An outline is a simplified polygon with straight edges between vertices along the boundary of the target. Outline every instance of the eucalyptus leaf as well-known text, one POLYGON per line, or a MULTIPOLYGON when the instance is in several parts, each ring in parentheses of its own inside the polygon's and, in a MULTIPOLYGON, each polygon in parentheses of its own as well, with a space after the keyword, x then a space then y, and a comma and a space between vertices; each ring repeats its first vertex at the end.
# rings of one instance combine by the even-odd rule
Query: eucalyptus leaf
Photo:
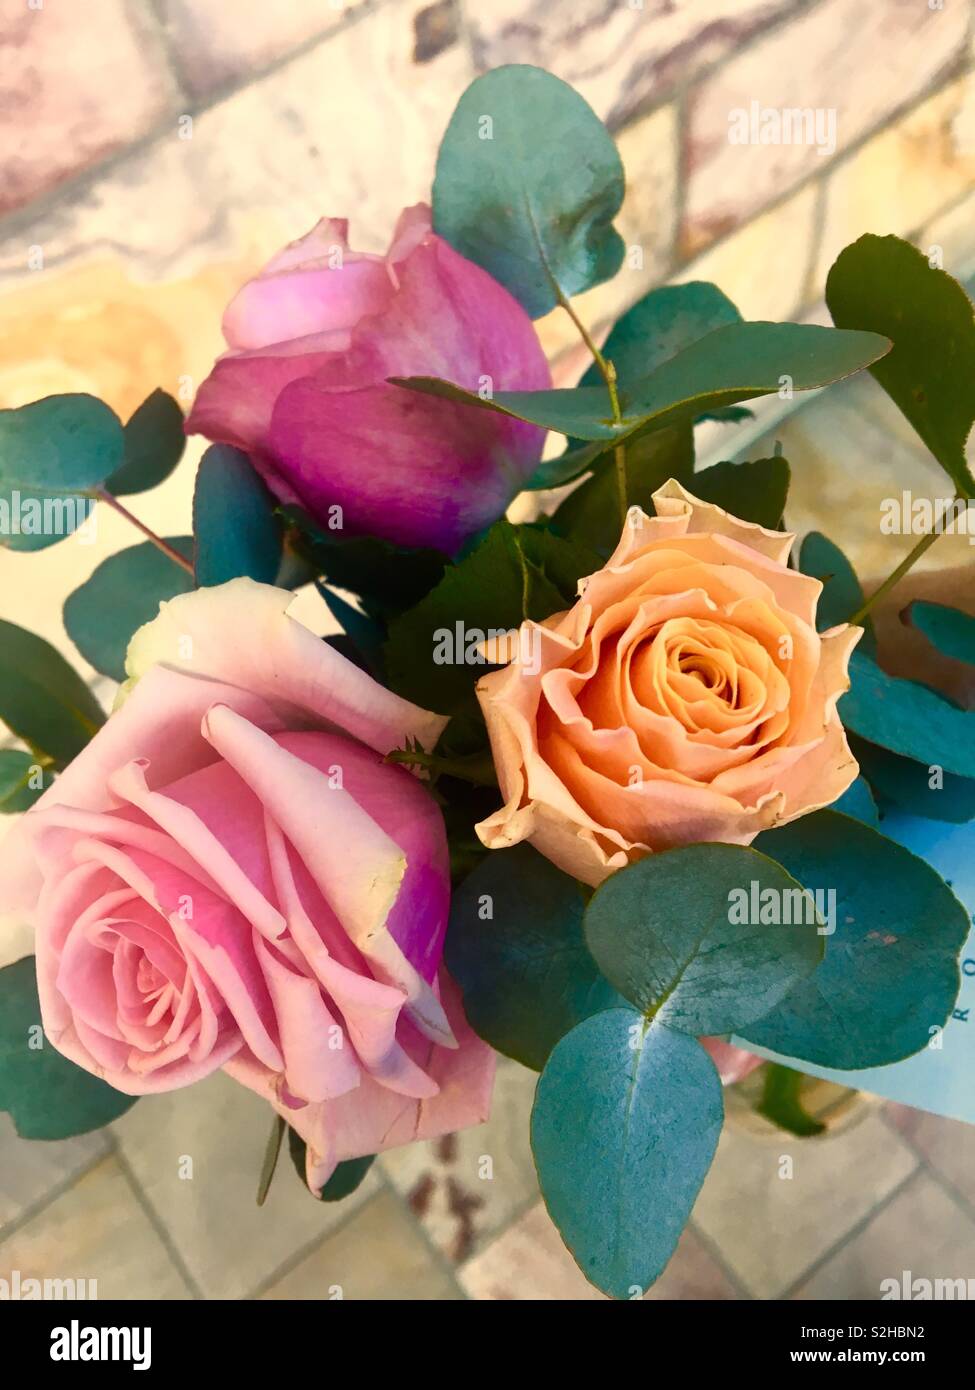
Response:
POLYGON ((35 551, 49 547, 77 530, 89 520, 94 502, 92 494, 118 466, 124 453, 122 423, 108 406, 88 394, 68 394, 48 397, 16 409, 0 410, 0 546, 21 551, 35 551))
MULTIPOLYGON (((965 823, 975 818, 975 779, 953 775, 934 765, 921 762, 888 751, 850 734, 851 748, 860 765, 862 774, 881 798, 918 816, 953 823, 965 823)), ((836 809, 847 810, 837 802, 836 809)))
POLYGON ((104 487, 115 496, 131 495, 145 492, 161 484, 177 466, 185 449, 186 439, 183 413, 177 401, 164 391, 156 389, 135 411, 124 427, 124 461, 121 467, 107 479, 104 487))
POLYGON ((820 387, 847 376, 872 363, 890 347, 887 339, 872 333, 849 332, 813 325, 752 322, 727 324, 707 334, 645 376, 619 382, 620 421, 615 420, 607 387, 585 386, 530 392, 498 392, 488 398, 452 382, 426 376, 388 378, 395 385, 481 409, 493 410, 581 440, 620 440, 642 428, 689 421, 710 410, 787 389, 798 391, 820 387))
MULTIPOLYGON (((612 362, 619 378, 629 379, 655 370, 658 366, 716 327, 742 320, 737 309, 715 285, 701 281, 654 288, 623 314, 613 327, 602 349, 604 358, 612 362)), ((604 441, 581 442, 570 439, 565 453, 540 465, 527 485, 530 490, 563 486, 595 465, 610 446, 604 441)), ((739 420, 752 415, 748 408, 728 407, 710 412, 713 418, 739 420)), ((593 362, 582 377, 579 386, 598 386, 603 382, 599 366, 593 362)), ((683 457, 693 459, 693 440, 688 426, 681 429, 683 457)), ((638 435, 629 445, 637 445, 638 435)))
POLYGON ((133 1106, 137 1098, 121 1093, 64 1057, 42 1033, 34 957, 27 957, 0 970, 0 1110, 10 1112, 18 1135, 27 1140, 61 1140, 104 1127, 133 1106))
POLYGON ((952 479, 961 497, 975 494, 975 480, 965 458, 965 445, 975 419, 975 320, 972 303, 962 286, 911 244, 896 237, 867 234, 844 250, 831 268, 826 282, 826 299, 835 323, 842 328, 867 330, 885 335, 894 344, 890 353, 871 367, 872 373, 952 479))
POLYGON ((717 505, 741 520, 752 522, 771 530, 779 527, 783 519, 791 478, 789 463, 784 458, 776 456, 741 463, 719 462, 693 475, 688 486, 690 491, 702 500, 717 505))
POLYGON ((0 620, 0 721, 32 749, 48 756, 58 768, 64 767, 83 749, 105 721, 105 714, 84 681, 53 646, 35 634, 14 624, 0 620))
POLYGON ((97 398, 86 394, 66 394, 48 397, 16 409, 0 410, 0 487, 19 487, 27 494, 33 489, 60 495, 84 492, 101 485, 121 463, 123 455, 123 433, 121 424, 114 412, 97 398))
POLYGON ((524 486, 528 491, 552 489, 564 486, 587 472, 614 447, 607 441, 598 440, 576 444, 569 440, 569 445, 563 453, 540 464, 524 486))
POLYGON ((861 370, 889 350, 889 339, 874 333, 842 331, 814 325, 762 322, 731 323, 713 330, 661 364, 658 369, 634 381, 621 381, 623 416, 664 423, 668 416, 684 415, 690 410, 697 413, 779 391, 785 386, 798 391, 824 386, 861 370))
POLYGON ((829 915, 836 932, 828 936, 825 961, 766 1016, 740 1030, 746 1046, 751 1044, 824 1067, 848 1070, 884 1065, 909 1057, 929 1044, 933 1030, 942 1026, 952 1011, 960 982, 958 955, 969 933, 970 917, 958 899, 930 865, 867 825, 835 811, 819 811, 756 838, 755 847, 771 855, 810 890, 833 902, 829 915))
POLYGON ((596 1012, 624 1002, 601 974, 583 939, 582 922, 585 901, 579 884, 526 844, 490 853, 454 892, 446 944, 445 962, 463 994, 466 1015, 474 1031, 496 1050, 540 1071, 555 1044, 579 1022, 596 1012))
MULTIPOLYGON (((613 362, 618 378, 623 381, 644 377, 715 329, 742 320, 739 311, 717 286, 709 282, 694 281, 652 289, 625 312, 612 328, 602 348, 603 357, 613 362)), ((593 363, 581 379, 580 386, 598 386, 602 380, 597 363, 593 363)))
POLYGON ((609 1009, 578 1024, 554 1049, 538 1082, 531 1121, 531 1140, 542 1193, 549 1213, 584 1276, 616 1300, 638 1298, 660 1276, 672 1254, 712 1161, 723 1119, 722 1087, 712 1060, 696 1040, 657 1023, 647 1025, 633 1009, 609 1009))
POLYGON ((517 299, 534 318, 549 312, 563 295, 573 296, 615 275, 622 262, 625 244, 611 225, 624 197, 624 172, 615 145, 589 105, 573 88, 545 70, 525 64, 497 67, 477 78, 465 91, 447 127, 438 156, 432 197, 434 230, 464 256, 482 266, 517 299))
MULTIPOLYGON (((807 534, 802 543, 799 554, 800 571, 819 580, 825 585, 817 606, 817 628, 821 632, 848 621, 860 608, 864 601, 864 594, 854 569, 842 551, 823 534, 815 531, 807 534)), ((870 656, 876 656, 876 638, 871 620, 867 617, 863 621, 864 633, 857 650, 870 656)))
MULTIPOLYGON (((66 598, 63 613, 65 628, 81 654, 99 672, 119 682, 125 681, 125 658, 129 642, 137 629, 157 616, 160 604, 193 589, 193 578, 152 542, 144 542, 113 554, 96 567, 89 579, 66 598)), ((167 542, 189 560, 192 556, 192 537, 170 537, 167 542)))
POLYGON ((604 976, 640 1011, 672 1028, 696 1036, 728 1033, 768 1013, 798 982, 813 972, 823 958, 825 926, 801 884, 773 860, 749 847, 705 842, 651 855, 611 875, 595 892, 584 914, 585 941, 604 976))
POLYGON ((15 749, 0 750, 0 814, 15 814, 27 811, 51 784, 52 778, 49 769, 38 761, 33 754, 15 749))
POLYGON ((498 412, 569 436, 586 440, 614 442, 623 438, 640 424, 639 418, 632 418, 618 424, 614 422, 610 395, 605 387, 558 388, 538 391, 504 391, 485 396, 454 383, 432 376, 417 375, 408 377, 391 376, 387 381, 405 389, 474 408, 498 412))
POLYGON ((879 828, 880 819, 878 809, 867 780, 862 775, 857 777, 848 789, 832 805, 833 810, 849 815, 875 828, 879 828))
MULTIPOLYGON (((714 329, 729 323, 741 322, 741 316, 730 300, 713 283, 697 281, 652 289, 623 314, 613 327, 602 349, 604 358, 613 363, 618 379, 629 380, 646 375, 714 329)), ((575 477, 593 463, 605 447, 598 441, 585 444, 570 439, 566 454, 540 466, 529 487, 559 486, 575 477)), ((599 386, 603 380, 599 365, 593 361, 579 382, 580 387, 599 386)), ((693 459, 693 443, 688 425, 688 453, 693 459)), ((737 419, 750 414, 747 409, 742 409, 737 419)))
POLYGON ((889 751, 962 778, 975 778, 975 712, 962 710, 928 688, 912 681, 888 675, 870 658, 854 650, 850 660, 851 689, 841 698, 838 707, 841 720, 847 730, 889 751))
POLYGON ((755 412, 748 407, 738 406, 715 407, 697 417, 696 423, 707 421, 722 424, 734 424, 755 419, 755 412))
POLYGON ((975 664, 975 617, 963 611, 935 603, 916 600, 908 606, 905 617, 909 625, 921 631, 931 644, 945 656, 971 664, 975 664))
POLYGON ((197 583, 202 586, 215 586, 239 577, 246 577, 271 585, 277 576, 282 556, 282 531, 270 494, 245 453, 228 445, 218 444, 210 447, 201 459, 195 487, 193 507, 194 543, 194 564, 197 583))

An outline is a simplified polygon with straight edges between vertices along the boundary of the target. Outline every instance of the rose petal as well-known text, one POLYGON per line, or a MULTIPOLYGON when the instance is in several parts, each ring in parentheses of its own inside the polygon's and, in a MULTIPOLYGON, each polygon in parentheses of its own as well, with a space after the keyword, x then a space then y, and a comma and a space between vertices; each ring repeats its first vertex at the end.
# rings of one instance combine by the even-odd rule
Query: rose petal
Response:
POLYGON ((365 1077, 357 1092, 323 1104, 292 1108, 282 1103, 272 1076, 244 1053, 227 1065, 225 1071, 266 1098, 307 1143, 308 1184, 317 1195, 340 1161, 381 1152, 400 1145, 435 1137, 484 1122, 489 1114, 496 1059, 494 1052, 473 1033, 463 1015, 458 990, 442 972, 443 1007, 458 1041, 457 1050, 442 1049, 414 1031, 408 1045, 415 1060, 438 1084, 438 1093, 430 1099, 414 1100, 400 1096, 365 1077))
POLYGON ((781 565, 786 565, 796 537, 794 533, 769 530, 757 524, 739 519, 715 504, 703 501, 692 494, 673 477, 653 493, 653 502, 658 517, 686 516, 687 520, 686 534, 704 534, 728 536, 781 565))
POLYGON ((342 787, 332 785, 325 775, 278 745, 274 740, 224 706, 216 706, 205 718, 205 733, 219 753, 242 776, 295 849, 356 946, 368 960, 377 977, 406 991, 409 1011, 419 1026, 447 1047, 454 1044, 444 1014, 428 984, 407 959, 389 931, 389 918, 406 872, 406 857, 400 848, 342 787))
POLYGON ((295 380, 279 394, 271 419, 268 448, 278 467, 315 515, 326 515, 331 506, 341 506, 344 527, 350 534, 371 534, 402 545, 433 548, 453 555, 465 538, 496 519, 523 485, 540 457, 543 432, 500 414, 480 411, 383 383, 352 390, 330 389, 319 375, 295 380))
POLYGON ((236 349, 255 349, 324 332, 351 329, 364 315, 380 313, 391 299, 393 288, 381 258, 344 255, 331 266, 326 255, 324 265, 290 267, 263 273, 243 286, 225 311, 222 328, 229 344, 236 349))
MULTIPOLYGON (((220 586, 193 591, 161 605, 160 616, 137 631, 130 645, 125 670, 135 683, 156 663, 233 686, 265 702, 285 728, 333 726, 384 754, 415 738, 425 749, 433 749, 447 719, 420 709, 386 689, 287 614, 294 596, 286 590, 240 578, 220 586)), ((224 699, 218 692, 210 703, 224 703, 252 718, 239 698, 224 699)))

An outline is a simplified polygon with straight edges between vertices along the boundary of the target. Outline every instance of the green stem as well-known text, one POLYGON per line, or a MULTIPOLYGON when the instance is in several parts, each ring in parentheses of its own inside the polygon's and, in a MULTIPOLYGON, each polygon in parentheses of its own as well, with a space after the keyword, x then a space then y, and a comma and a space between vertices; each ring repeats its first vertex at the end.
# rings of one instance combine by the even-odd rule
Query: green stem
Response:
MULTIPOLYGON (((609 394, 613 418, 616 424, 622 424, 622 415, 619 400, 616 369, 612 361, 604 356, 558 283, 553 279, 553 284, 561 306, 567 313, 573 322, 590 352, 598 369, 603 377, 609 394)), ((622 442, 614 447, 614 455, 621 526, 625 525, 628 509, 628 499, 625 446, 622 442)))
POLYGON ((100 487, 95 489, 94 495, 101 501, 105 502, 137 529, 164 554, 192 576, 194 575, 193 565, 173 547, 145 525, 104 488, 100 487))
POLYGON ((257 1206, 263 1206, 267 1197, 277 1164, 283 1137, 286 1127, 286 1121, 280 1116, 275 1114, 268 1140, 257 1192, 257 1206))
POLYGON ((924 554, 942 533, 941 523, 960 498, 956 497, 952 502, 948 504, 935 524, 935 529, 921 539, 895 569, 871 595, 848 621, 854 625, 859 625, 877 601, 890 592, 924 554))
POLYGON ((767 1063, 764 1074, 763 1095, 757 1107, 759 1113, 783 1130, 801 1137, 810 1137, 822 1133, 826 1127, 822 1122, 809 1115, 802 1104, 801 1096, 804 1079, 803 1075, 778 1063, 767 1063))
POLYGON ((449 775, 476 785, 497 787, 497 777, 493 761, 489 756, 479 754, 468 757, 446 758, 419 748, 396 749, 386 755, 385 761, 402 765, 423 767, 437 775, 449 775))

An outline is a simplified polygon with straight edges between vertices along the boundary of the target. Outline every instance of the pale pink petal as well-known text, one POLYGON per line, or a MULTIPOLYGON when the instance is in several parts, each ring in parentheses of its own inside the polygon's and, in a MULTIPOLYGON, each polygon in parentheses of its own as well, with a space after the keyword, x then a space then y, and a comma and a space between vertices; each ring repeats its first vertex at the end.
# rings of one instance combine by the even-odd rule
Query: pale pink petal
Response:
POLYGON ((206 715, 205 733, 217 750, 244 779, 301 858, 357 948, 365 955, 376 977, 406 991, 409 1012, 419 1025, 448 1047, 453 1042, 443 1012, 429 986, 390 934, 388 922, 406 872, 406 856, 393 839, 362 809, 348 792, 226 707, 216 706, 206 715))
POLYGON ((331 1100, 354 1089, 359 1085, 361 1073, 354 1054, 342 1030, 328 1010, 317 980, 288 965, 275 948, 255 933, 253 945, 271 996, 279 1031, 284 1074, 288 1090, 302 1099, 311 1102, 331 1100))
POLYGON ((155 666, 73 762, 59 776, 31 810, 21 818, 0 845, 0 912, 29 911, 36 905, 42 877, 31 847, 34 818, 56 804, 86 811, 106 811, 118 804, 108 788, 111 775, 132 759, 134 750, 152 766, 152 786, 163 786, 215 761, 215 753, 199 731, 205 711, 216 701, 231 703, 247 717, 259 720, 267 727, 280 728, 279 720, 259 697, 245 690, 155 666))
POLYGON ((266 983, 253 950, 249 924, 232 905, 195 885, 188 903, 184 878, 169 866, 136 849, 125 854, 102 842, 80 842, 75 852, 79 862, 93 862, 111 869, 122 882, 126 883, 167 920, 184 955, 197 961, 233 1017, 249 1048, 272 1070, 283 1070, 283 1060, 276 1037, 276 1023, 266 983))
POLYGON ((405 992, 348 967, 332 956, 321 933, 324 914, 333 915, 321 895, 314 925, 303 904, 295 879, 287 845, 278 826, 267 816, 267 841, 278 901, 287 918, 290 934, 303 958, 342 1013, 349 1038, 363 1067, 381 1084, 404 1095, 423 1097, 436 1093, 436 1086, 407 1054, 395 1036, 399 1016, 408 999, 405 992))
POLYGON ((394 291, 382 259, 376 258, 334 256, 334 265, 318 262, 265 273, 246 284, 229 304, 223 319, 224 334, 232 348, 252 350, 314 334, 352 328, 364 315, 382 312, 394 291))
POLYGON ((493 1051, 474 1034, 465 1020, 457 989, 443 972, 441 976, 444 1009, 459 1043, 456 1050, 442 1049, 412 1029, 407 1045, 415 1060, 438 1082, 439 1092, 430 1099, 414 1100, 400 1096, 364 1076, 359 1090, 332 1102, 295 1108, 283 1103, 274 1076, 243 1054, 225 1067, 227 1073, 264 1096, 307 1143, 309 1185, 317 1194, 339 1162, 484 1123, 489 1114, 496 1059, 493 1051))
MULTIPOLYGON (((421 709, 389 691, 286 613, 294 598, 287 590, 241 578, 220 586, 193 591, 163 604, 158 618, 137 631, 130 644, 126 669, 131 679, 136 682, 156 663, 236 687, 267 703, 279 722, 278 728, 333 727, 385 754, 413 739, 431 750, 447 720, 421 709)), ((238 699, 223 700, 219 695, 211 703, 224 703, 250 717, 238 699)))

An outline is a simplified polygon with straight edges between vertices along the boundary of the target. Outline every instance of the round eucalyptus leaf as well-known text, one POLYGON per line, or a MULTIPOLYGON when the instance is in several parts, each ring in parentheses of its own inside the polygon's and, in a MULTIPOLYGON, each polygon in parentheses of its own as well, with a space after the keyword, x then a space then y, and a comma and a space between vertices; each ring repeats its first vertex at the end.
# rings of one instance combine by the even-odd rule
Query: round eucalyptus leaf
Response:
POLYGON ((513 294, 533 318, 545 314, 559 302, 558 287, 566 296, 573 296, 615 275, 622 262, 626 247, 611 224, 624 198, 624 171, 614 142, 586 101, 567 84, 545 70, 528 64, 497 67, 477 78, 464 92, 445 132, 439 152, 432 197, 434 229, 462 254, 483 267, 513 294))
POLYGON ((585 902, 579 884, 527 845, 491 852, 454 892, 446 945, 446 964, 463 993, 466 1016, 474 1030, 495 1049, 539 1071, 556 1043, 584 1017, 622 1002, 613 987, 602 977, 583 940, 582 921, 585 902))
POLYGON ((186 442, 183 413, 177 401, 166 392, 156 389, 136 410, 124 426, 124 460, 121 467, 107 479, 105 486, 115 496, 139 494, 157 487, 172 473, 182 457, 186 442))
POLYGON ((584 1020, 556 1046, 539 1080, 531 1120, 532 1146, 545 1205, 580 1269, 593 1284, 614 1299, 637 1299, 660 1276, 673 1252, 713 1158, 723 1119, 722 1087, 712 1060, 696 1040, 657 1023, 649 1024, 631 1009, 610 1009, 584 1020))
POLYGON ((87 744, 105 721, 104 712, 82 678, 53 646, 32 632, 6 621, 0 621, 0 721, 32 749, 47 755, 60 767, 71 761, 87 744))
POLYGON ((0 971, 0 1109, 11 1113, 17 1133, 24 1139, 60 1140, 104 1127, 134 1105, 137 1097, 124 1095, 64 1057, 42 1033, 34 957, 26 957, 0 971))
POLYGON ((780 864, 753 849, 729 844, 698 844, 651 855, 610 876, 596 891, 585 912, 585 940, 604 975, 638 1009, 674 1029, 697 1036, 728 1033, 769 1012, 796 983, 812 973, 823 959, 825 926, 810 895, 780 864))
MULTIPOLYGON (((160 603, 193 589, 192 577, 150 541, 117 552, 101 563, 87 580, 66 599, 63 613, 66 630, 81 653, 97 671, 120 682, 125 679, 125 656, 130 639, 139 628, 157 616, 160 603)), ((192 553, 192 537, 173 537, 168 542, 189 560, 192 553)))
POLYGON ((835 933, 828 937, 825 961, 809 979, 801 982, 769 1014, 740 1030, 746 1042, 825 1067, 854 1070, 896 1062, 921 1050, 951 1014, 960 985, 959 954, 971 928, 967 911, 930 864, 865 824, 837 811, 821 811, 759 836, 755 844, 778 859, 808 887, 830 897, 835 933))
POLYGON ((283 545, 282 527, 269 492, 246 455, 230 446, 219 444, 210 446, 201 460, 196 482, 193 507, 195 570, 197 583, 202 586, 216 586, 238 577, 247 577, 268 584, 274 583, 280 567, 283 545))

